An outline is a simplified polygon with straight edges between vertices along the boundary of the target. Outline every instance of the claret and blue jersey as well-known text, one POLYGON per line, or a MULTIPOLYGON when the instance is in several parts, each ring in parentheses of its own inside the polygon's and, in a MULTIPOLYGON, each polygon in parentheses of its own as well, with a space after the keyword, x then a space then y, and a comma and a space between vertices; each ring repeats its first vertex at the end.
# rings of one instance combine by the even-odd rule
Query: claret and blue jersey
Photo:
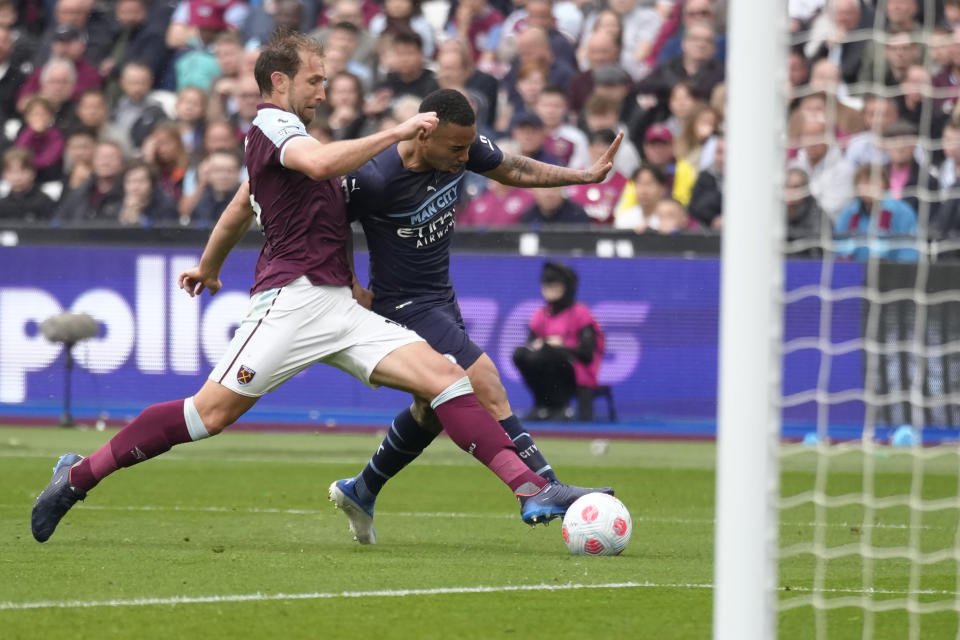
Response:
POLYGON ((371 288, 375 295, 373 311, 390 318, 411 305, 426 306, 449 304, 456 301, 449 275, 449 252, 452 232, 455 225, 455 207, 460 197, 466 170, 482 173, 496 168, 503 160, 503 152, 485 136, 478 136, 469 151, 469 158, 464 168, 456 172, 434 170, 415 172, 404 167, 396 145, 390 147, 344 179, 343 185, 350 218, 360 220, 366 234, 370 257, 371 288))

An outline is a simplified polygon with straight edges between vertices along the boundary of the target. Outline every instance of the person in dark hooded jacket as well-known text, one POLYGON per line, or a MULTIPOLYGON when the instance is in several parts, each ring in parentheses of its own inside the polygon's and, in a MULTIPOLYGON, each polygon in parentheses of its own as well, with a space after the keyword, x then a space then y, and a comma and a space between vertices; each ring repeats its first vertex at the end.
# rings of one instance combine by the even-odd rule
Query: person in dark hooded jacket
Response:
POLYGON ((574 416, 569 405, 579 388, 595 388, 604 347, 603 334, 596 320, 585 305, 576 301, 578 277, 573 269, 562 263, 546 262, 541 273, 541 291, 546 305, 535 312, 529 323, 529 333, 526 345, 517 348, 513 355, 514 362, 533 396, 535 405, 526 420, 565 419, 574 416))

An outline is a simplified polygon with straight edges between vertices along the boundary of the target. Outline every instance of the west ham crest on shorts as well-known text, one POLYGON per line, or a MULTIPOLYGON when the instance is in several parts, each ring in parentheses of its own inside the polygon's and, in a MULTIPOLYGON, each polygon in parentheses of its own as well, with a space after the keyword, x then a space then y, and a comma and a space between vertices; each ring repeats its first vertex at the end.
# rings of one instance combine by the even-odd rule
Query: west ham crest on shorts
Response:
POLYGON ((240 385, 245 385, 251 382, 257 372, 249 368, 244 365, 241 365, 237 373, 237 380, 240 385))

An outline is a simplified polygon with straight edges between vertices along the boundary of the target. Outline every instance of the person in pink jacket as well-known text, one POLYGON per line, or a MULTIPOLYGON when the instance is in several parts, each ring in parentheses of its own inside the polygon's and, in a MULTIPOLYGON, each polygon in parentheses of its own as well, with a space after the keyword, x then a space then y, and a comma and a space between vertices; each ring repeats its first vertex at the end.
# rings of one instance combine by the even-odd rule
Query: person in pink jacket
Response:
POLYGON ((533 396, 535 405, 525 420, 545 420, 568 419, 574 416, 569 404, 579 388, 595 388, 598 383, 598 374, 604 349, 604 338, 601 328, 585 304, 576 301, 578 277, 575 271, 567 265, 556 262, 546 262, 541 275, 541 291, 546 304, 534 313, 529 323, 529 333, 526 345, 517 348, 513 355, 514 362, 533 396))

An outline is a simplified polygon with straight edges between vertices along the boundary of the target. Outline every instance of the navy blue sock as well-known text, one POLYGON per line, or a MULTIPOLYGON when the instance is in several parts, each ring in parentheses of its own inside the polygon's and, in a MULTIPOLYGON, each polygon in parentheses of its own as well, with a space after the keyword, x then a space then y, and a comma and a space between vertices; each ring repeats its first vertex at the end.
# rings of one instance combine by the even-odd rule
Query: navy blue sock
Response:
POLYGON ((395 417, 385 438, 357 479, 354 488, 359 498, 365 501, 373 501, 387 481, 417 457, 434 439, 436 435, 420 427, 414 418, 409 407, 395 417))
POLYGON ((530 434, 525 431, 523 426, 514 414, 499 422, 516 447, 519 456, 530 470, 550 481, 558 481, 557 476, 540 451, 530 434))

